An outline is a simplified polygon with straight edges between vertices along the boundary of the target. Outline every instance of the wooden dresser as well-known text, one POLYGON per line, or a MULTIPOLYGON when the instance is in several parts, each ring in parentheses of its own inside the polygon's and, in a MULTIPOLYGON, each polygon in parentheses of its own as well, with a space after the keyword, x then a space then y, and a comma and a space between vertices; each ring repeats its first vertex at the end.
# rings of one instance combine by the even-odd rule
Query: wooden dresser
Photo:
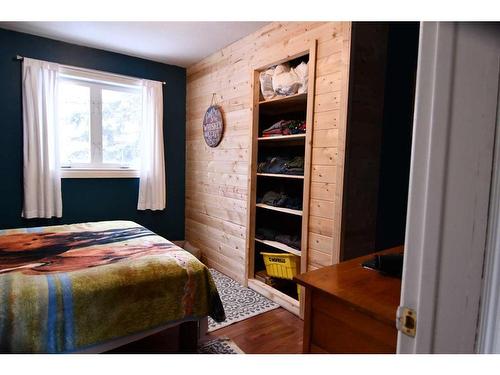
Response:
POLYGON ((400 300, 401 280, 397 278, 381 275, 376 271, 363 268, 360 263, 372 259, 374 254, 400 253, 404 250, 400 246, 312 271, 296 276, 295 281, 305 287, 305 305, 303 353, 396 353, 397 333, 395 324, 397 308, 400 300))

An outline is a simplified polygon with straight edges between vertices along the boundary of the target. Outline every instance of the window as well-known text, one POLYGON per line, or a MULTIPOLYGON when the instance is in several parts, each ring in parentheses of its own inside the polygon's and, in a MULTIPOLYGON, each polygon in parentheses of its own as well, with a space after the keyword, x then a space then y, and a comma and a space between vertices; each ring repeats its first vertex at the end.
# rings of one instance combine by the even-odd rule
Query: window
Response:
POLYGON ((88 74, 72 72, 61 74, 59 84, 58 115, 60 135, 60 158, 63 177, 137 177, 140 161, 139 145, 142 116, 142 96, 140 86, 115 80, 113 76, 97 78, 88 74))

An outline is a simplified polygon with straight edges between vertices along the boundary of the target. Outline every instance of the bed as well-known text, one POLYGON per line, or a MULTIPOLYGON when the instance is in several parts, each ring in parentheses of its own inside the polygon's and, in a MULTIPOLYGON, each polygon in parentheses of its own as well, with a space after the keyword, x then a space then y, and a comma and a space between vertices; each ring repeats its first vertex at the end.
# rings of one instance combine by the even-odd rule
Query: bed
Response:
POLYGON ((225 319, 223 307, 209 270, 191 254, 145 228, 131 221, 106 221, 90 223, 5 230, 0 231, 0 352, 21 353, 63 353, 100 352, 179 324, 193 335, 192 322, 197 324, 208 316, 219 322, 225 319))

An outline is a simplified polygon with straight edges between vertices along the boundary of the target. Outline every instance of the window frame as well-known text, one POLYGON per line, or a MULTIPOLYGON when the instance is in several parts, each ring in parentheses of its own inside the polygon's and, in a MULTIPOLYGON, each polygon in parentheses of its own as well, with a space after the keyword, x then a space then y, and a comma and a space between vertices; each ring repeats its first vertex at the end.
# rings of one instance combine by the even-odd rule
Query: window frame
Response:
POLYGON ((121 92, 136 93, 141 94, 141 88, 139 80, 135 79, 128 79, 122 76, 116 76, 112 74, 76 69, 65 69, 59 74, 59 84, 68 83, 89 88, 90 98, 90 155, 91 159, 90 163, 74 163, 65 166, 62 162, 60 168, 61 174, 61 178, 135 178, 140 177, 140 170, 138 166, 123 165, 123 164, 102 163, 103 152, 102 135, 102 90, 111 90, 121 92))

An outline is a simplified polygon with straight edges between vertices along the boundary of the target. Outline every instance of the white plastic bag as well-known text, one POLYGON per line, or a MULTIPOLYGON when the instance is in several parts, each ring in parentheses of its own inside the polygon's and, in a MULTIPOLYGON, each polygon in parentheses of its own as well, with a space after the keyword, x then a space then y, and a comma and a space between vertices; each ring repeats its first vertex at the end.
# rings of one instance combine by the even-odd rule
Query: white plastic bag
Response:
POLYGON ((273 74, 274 74, 275 67, 271 67, 273 68, 270 68, 265 71, 261 72, 259 77, 260 81, 261 92, 264 99, 267 100, 272 98, 276 95, 275 94, 272 83, 273 74))
POLYGON ((304 62, 303 62, 296 67, 295 66, 295 71, 298 77, 301 82, 301 85, 298 90, 298 93, 307 93, 308 83, 308 64, 304 62))
POLYGON ((303 62, 295 68, 290 68, 287 63, 278 65, 274 71, 272 82, 274 92, 278 95, 284 95, 286 96, 298 93, 307 92, 307 85, 305 81, 307 81, 307 64, 303 62))

